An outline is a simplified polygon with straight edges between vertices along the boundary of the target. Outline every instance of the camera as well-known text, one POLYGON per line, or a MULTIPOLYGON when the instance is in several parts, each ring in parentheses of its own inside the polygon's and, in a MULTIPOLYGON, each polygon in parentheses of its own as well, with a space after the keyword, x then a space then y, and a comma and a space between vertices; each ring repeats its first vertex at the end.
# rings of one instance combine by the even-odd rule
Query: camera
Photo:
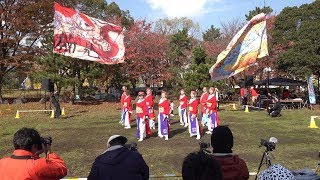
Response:
POLYGON ((269 151, 273 151, 274 150, 276 146, 276 142, 273 142, 269 140, 269 141, 262 139, 261 138, 260 144, 261 146, 265 146, 268 152, 269 151))
POLYGON ((126 144, 123 146, 127 148, 131 151, 137 151, 137 143, 133 142, 129 143, 131 144, 126 144))
POLYGON ((49 145, 53 144, 52 143, 52 137, 48 136, 49 137, 40 137, 40 143, 38 145, 38 150, 42 150, 42 144, 46 146, 49 145))
POLYGON ((200 150, 205 152, 210 153, 210 150, 208 150, 210 147, 210 143, 208 143, 200 141, 199 143, 200 149, 200 150))

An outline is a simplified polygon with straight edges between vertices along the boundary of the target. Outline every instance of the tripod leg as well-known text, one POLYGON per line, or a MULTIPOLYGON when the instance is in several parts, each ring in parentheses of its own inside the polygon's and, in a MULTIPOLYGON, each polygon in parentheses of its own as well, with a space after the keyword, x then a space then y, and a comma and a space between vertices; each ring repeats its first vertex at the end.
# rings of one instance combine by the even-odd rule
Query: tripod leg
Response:
POLYGON ((264 152, 261 159, 258 170, 256 175, 255 180, 257 180, 259 172, 262 166, 262 165, 266 152, 264 152))
POLYGON ((268 169, 271 165, 271 161, 269 155, 268 151, 267 153, 266 151, 266 162, 268 169))

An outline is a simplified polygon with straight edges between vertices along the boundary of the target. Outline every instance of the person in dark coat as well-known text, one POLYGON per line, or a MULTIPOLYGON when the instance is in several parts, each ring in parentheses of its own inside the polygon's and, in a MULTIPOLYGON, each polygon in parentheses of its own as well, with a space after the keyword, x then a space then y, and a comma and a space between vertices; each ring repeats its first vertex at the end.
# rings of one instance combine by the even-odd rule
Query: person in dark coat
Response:
POLYGON ((214 128, 212 132, 211 139, 211 145, 213 150, 212 153, 214 159, 218 162, 221 167, 222 174, 223 178, 223 180, 245 180, 249 179, 249 172, 246 164, 244 160, 239 157, 238 155, 234 155, 232 152, 233 144, 233 135, 229 127, 225 126, 219 126, 215 128, 214 128))
POLYGON ((54 118, 59 118, 59 117, 61 114, 61 110, 59 102, 57 95, 57 93, 51 93, 50 100, 53 105, 55 108, 54 118))
POLYGON ((134 150, 129 150, 125 145, 127 138, 123 136, 118 135, 114 135, 109 138, 108 142, 108 146, 107 150, 96 158, 93 164, 89 175, 87 180, 145 180, 149 179, 149 168, 145 162, 142 156, 138 151, 134 150))
POLYGON ((281 103, 277 97, 273 97, 273 101, 274 105, 273 107, 268 107, 267 111, 270 116, 273 117, 281 116, 280 111, 281 113, 282 108, 281 103))

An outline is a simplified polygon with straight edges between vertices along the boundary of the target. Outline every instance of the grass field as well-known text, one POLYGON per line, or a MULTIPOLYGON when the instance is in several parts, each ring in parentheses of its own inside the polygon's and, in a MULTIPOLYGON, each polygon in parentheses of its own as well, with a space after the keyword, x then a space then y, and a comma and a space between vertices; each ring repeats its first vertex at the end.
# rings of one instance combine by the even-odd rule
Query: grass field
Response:
MULTIPOLYGON (((37 103, 29 103, 20 105, 0 105, 0 157, 9 156, 12 152, 12 138, 14 133, 21 127, 35 127, 43 136, 50 135, 53 137, 53 150, 59 154, 64 159, 67 164, 68 170, 68 177, 87 177, 95 157, 105 150, 108 137, 114 134, 121 134, 127 136, 130 141, 138 141, 134 138, 135 132, 135 127, 129 130, 124 129, 119 125, 120 109, 120 105, 116 103, 105 103, 98 105, 85 106, 77 105, 62 104, 66 111, 66 115, 60 119, 50 119, 48 114, 40 113, 22 113, 20 119, 14 119, 16 109, 43 109, 44 105, 37 103)), ((320 149, 320 129, 312 129, 308 128, 311 115, 320 115, 320 110, 311 111, 303 108, 303 110, 288 110, 282 112, 282 117, 276 118, 269 118, 264 111, 258 111, 247 113, 240 111, 222 110, 219 112, 223 125, 229 125, 233 132, 235 138, 234 153, 246 160, 250 172, 256 172, 264 148, 259 146, 261 138, 268 139, 273 136, 278 138, 278 143, 275 151, 272 153, 275 157, 271 163, 279 163, 290 169, 314 168, 318 162, 318 153, 320 149)), ((199 142, 194 138, 190 138, 187 130, 179 125, 177 115, 172 119, 171 132, 169 141, 157 138, 157 132, 144 141, 138 143, 138 148, 149 166, 151 174, 180 173, 183 159, 188 153, 199 150, 199 142)), ((210 136, 204 135, 201 141, 210 142, 210 136)), ((318 126, 320 126, 320 120, 317 120, 318 126)))

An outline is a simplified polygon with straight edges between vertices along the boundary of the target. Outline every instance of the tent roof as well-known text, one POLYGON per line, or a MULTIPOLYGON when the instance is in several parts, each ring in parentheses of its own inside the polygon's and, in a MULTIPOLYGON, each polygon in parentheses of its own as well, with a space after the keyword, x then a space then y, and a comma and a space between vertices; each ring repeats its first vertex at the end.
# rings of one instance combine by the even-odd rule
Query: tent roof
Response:
MULTIPOLYGON (((286 78, 276 77, 277 78, 273 78, 269 79, 269 85, 282 86, 297 86, 306 85, 307 83, 303 81, 300 81, 286 78)), ((263 80, 255 82, 256 85, 267 85, 268 83, 268 79, 264 79, 266 80, 263 80)))

